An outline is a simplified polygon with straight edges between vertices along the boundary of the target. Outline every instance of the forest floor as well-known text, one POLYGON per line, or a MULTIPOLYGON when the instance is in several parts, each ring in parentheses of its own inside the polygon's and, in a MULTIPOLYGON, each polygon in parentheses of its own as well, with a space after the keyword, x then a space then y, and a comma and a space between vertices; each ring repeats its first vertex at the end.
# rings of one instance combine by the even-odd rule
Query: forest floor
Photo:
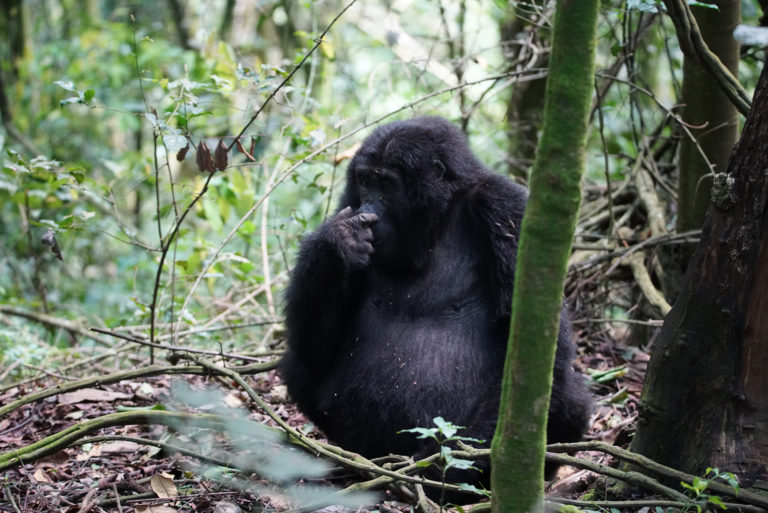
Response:
MULTIPOLYGON (((167 439, 169 431, 164 426, 120 425, 99 430, 100 437, 84 445, 72 446, 0 474, 0 512, 56 511, 69 513, 106 511, 167 513, 185 511, 231 513, 242 511, 288 511, 295 507, 279 493, 270 493, 270 482, 249 476, 248 486, 220 475, 214 476, 210 467, 193 458, 177 455, 165 456, 159 449, 134 442, 130 438, 167 439)), ((212 378, 194 376, 181 378, 163 375, 78 390, 49 397, 18 408, 0 418, 0 454, 23 447, 68 428, 79 421, 134 408, 145 408, 173 403, 171 391, 173 381, 183 379, 195 389, 210 387, 212 378)), ((574 363, 577 370, 599 372, 591 384, 596 403, 587 440, 600 440, 625 446, 633 429, 648 354, 641 349, 617 344, 613 328, 597 332, 577 326, 573 329, 579 341, 579 357, 574 363)), ((322 439, 296 407, 287 401, 277 372, 271 371, 247 378, 251 385, 282 419, 294 427, 322 439)), ((595 474, 570 467, 562 467, 548 487, 548 495, 576 498, 595 480, 595 474)), ((247 410, 249 419, 273 426, 275 422, 260 411, 238 387, 224 381, 219 384, 223 401, 230 406, 247 410)), ((61 382, 52 375, 0 393, 0 407, 24 395, 61 382)), ((379 503, 356 511, 412 511, 411 505, 388 492, 381 492, 379 503)), ((333 485, 343 486, 360 478, 346 471, 342 476, 333 479, 333 485)), ((610 464, 609 457, 601 453, 581 453, 581 457, 610 464)), ((343 507, 325 507, 323 512, 346 511, 343 507)))

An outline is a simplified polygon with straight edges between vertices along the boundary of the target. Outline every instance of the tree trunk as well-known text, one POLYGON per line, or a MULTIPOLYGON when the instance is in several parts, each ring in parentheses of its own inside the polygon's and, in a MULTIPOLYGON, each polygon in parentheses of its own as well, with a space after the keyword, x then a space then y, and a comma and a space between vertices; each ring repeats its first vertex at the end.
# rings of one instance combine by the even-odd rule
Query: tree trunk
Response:
POLYGON ((527 512, 537 511, 542 507, 546 427, 564 282, 581 196, 580 182, 584 167, 586 138, 593 85, 597 19, 599 0, 558 0, 555 11, 551 65, 547 80, 543 129, 531 178, 530 195, 521 228, 514 287, 510 333, 504 370, 498 421, 491 446, 492 512, 497 513, 504 511, 527 512))
POLYGON ((0 0, 0 29, 5 35, 8 47, 9 53, 8 57, 10 65, 5 69, 10 75, 9 82, 15 82, 18 72, 18 60, 24 57, 27 48, 25 48, 27 37, 25 33, 26 24, 24 18, 25 14, 21 0, 0 0))
MULTIPOLYGON (((711 170, 701 154, 702 150, 714 167, 714 172, 721 173, 726 170, 730 153, 738 137, 739 122, 738 111, 704 67, 692 58, 685 56, 683 67, 683 77, 682 102, 685 106, 683 112, 683 120, 691 126, 690 130, 696 141, 683 136, 679 153, 678 208, 677 231, 681 232, 701 227, 710 201, 710 190, 712 182, 711 170)), ((740 45, 731 35, 741 19, 741 0, 716 0, 709 2, 717 5, 718 9, 695 6, 691 7, 705 42, 731 72, 737 75, 740 45)))
POLYGON ((185 3, 179 0, 168 0, 168 4, 170 8, 172 20, 175 26, 178 40, 180 47, 186 50, 191 49, 190 42, 190 37, 188 29, 188 23, 186 17, 185 3))
MULTIPOLYGON (((530 168, 534 160, 544 104, 546 77, 536 80, 519 83, 512 90, 507 108, 509 142, 508 174, 527 179, 530 168)), ((531 56, 532 50, 529 46, 517 46, 512 43, 518 39, 524 40, 530 37, 532 45, 544 46, 542 40, 549 40, 549 31, 532 25, 531 20, 537 21, 540 15, 536 11, 547 9, 540 0, 534 0, 530 2, 518 3, 514 9, 514 16, 500 25, 501 38, 506 44, 508 59, 522 61, 520 67, 529 65, 532 57, 536 60, 532 67, 546 68, 548 64, 548 53, 542 53, 531 56)))
POLYGON ((236 4, 236 0, 227 0, 224 9, 221 22, 220 29, 220 39, 228 42, 230 41, 231 31, 234 19, 234 8, 236 4))
POLYGON ((768 67, 764 67, 740 141, 732 153, 727 175, 715 181, 701 240, 689 265, 681 294, 667 318, 653 349, 642 397, 637 433, 631 450, 691 473, 702 474, 708 465, 736 473, 747 486, 758 480, 768 481, 768 67))

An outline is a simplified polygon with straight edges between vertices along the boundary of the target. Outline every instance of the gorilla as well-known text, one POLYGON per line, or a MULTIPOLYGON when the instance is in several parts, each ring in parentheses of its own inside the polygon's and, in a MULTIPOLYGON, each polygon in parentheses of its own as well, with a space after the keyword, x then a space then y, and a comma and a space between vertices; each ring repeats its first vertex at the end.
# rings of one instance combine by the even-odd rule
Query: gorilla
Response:
MULTIPOLYGON (((424 457, 437 451, 435 443, 398 431, 415 427, 432 427, 436 415, 465 428, 458 434, 491 441, 497 420, 501 380, 507 343, 518 237, 527 197, 527 189, 485 169, 472 153, 463 132, 440 117, 422 117, 383 125, 372 132, 350 163, 338 211, 304 239, 286 293, 287 349, 280 372, 297 405, 333 442, 369 458, 393 453, 424 457)), ((549 443, 578 441, 586 429, 591 402, 583 377, 570 367, 574 351, 564 310, 558 339, 547 435, 549 443)), ((482 471, 449 472, 448 480, 489 486, 488 462, 475 462, 482 471)))

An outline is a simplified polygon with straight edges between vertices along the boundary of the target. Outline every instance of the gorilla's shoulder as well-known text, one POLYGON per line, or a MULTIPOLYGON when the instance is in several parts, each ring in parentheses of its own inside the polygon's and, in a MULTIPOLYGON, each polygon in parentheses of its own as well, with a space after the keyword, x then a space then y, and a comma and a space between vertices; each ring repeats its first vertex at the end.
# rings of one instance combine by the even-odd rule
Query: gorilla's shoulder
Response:
POLYGON ((479 222, 494 224, 512 221, 520 224, 528 197, 528 190, 524 186, 514 183, 511 179, 493 172, 484 170, 477 174, 466 195, 467 206, 472 216, 479 222))

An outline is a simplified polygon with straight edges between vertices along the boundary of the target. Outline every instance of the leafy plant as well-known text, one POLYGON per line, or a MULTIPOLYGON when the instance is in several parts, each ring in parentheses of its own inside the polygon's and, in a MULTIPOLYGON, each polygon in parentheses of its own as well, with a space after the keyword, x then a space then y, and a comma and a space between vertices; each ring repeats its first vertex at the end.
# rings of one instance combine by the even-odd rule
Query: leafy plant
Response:
POLYGON ((704 478, 696 476, 691 483, 681 482, 681 486, 685 489, 687 494, 691 497, 691 504, 680 510, 684 513, 693 509, 700 513, 705 510, 707 505, 711 504, 723 510, 727 509, 720 496, 707 494, 706 491, 712 482, 718 479, 724 481, 734 490, 734 494, 738 494, 739 490, 739 485, 737 477, 733 473, 727 472, 720 472, 718 468, 707 467, 704 478))
MULTIPOLYGON (((436 463, 430 462, 423 463, 424 466, 437 466, 441 473, 441 479, 442 485, 440 503, 441 511, 444 504, 446 478, 446 474, 449 469, 466 470, 473 469, 481 473, 481 470, 476 468, 473 461, 455 457, 453 453, 454 449, 450 445, 458 442, 483 443, 485 440, 457 435, 458 430, 465 428, 461 426, 457 426, 439 416, 433 418, 434 428, 426 428, 418 427, 400 431, 400 433, 412 433, 417 434, 419 439, 431 439, 438 443, 440 456, 436 463)), ((466 483, 460 483, 460 487, 465 490, 488 496, 488 492, 466 483)))

